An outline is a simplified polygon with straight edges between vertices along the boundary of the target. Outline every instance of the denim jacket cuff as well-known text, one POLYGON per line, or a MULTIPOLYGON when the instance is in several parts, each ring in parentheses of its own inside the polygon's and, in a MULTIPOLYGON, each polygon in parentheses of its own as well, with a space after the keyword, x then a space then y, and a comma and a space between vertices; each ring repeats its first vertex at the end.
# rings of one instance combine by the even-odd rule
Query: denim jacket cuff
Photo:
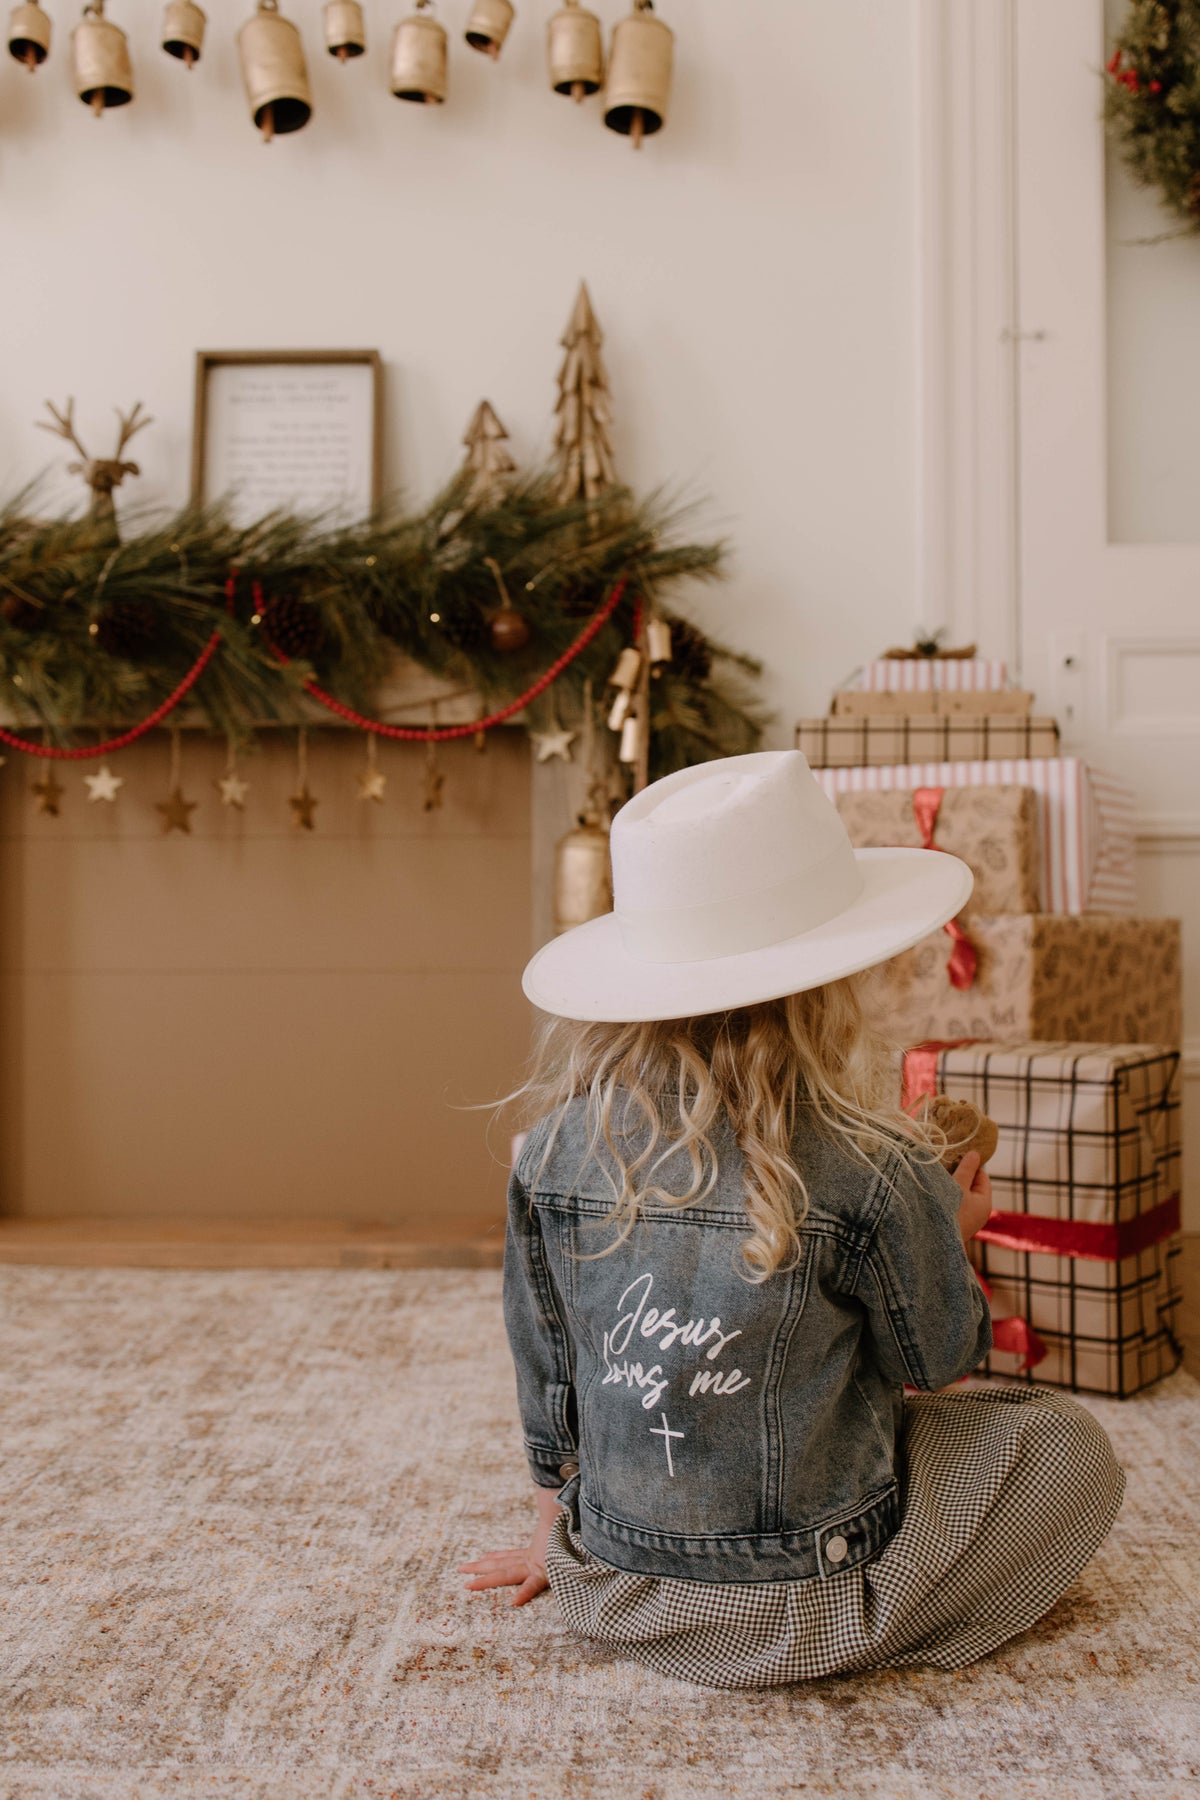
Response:
POLYGON ((526 1440, 525 1448, 532 1480, 538 1487, 561 1489, 565 1481, 578 1470, 577 1450, 573 1445, 562 1449, 532 1443, 526 1440))

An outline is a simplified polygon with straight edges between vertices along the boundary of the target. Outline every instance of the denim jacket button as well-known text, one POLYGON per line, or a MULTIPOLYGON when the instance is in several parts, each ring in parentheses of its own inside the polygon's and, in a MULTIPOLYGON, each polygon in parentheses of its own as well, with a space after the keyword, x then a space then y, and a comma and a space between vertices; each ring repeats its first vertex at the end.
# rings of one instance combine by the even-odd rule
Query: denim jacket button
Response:
POLYGON ((579 1462, 574 1460, 569 1460, 560 1465, 559 1473, 560 1478, 565 1482, 570 1480, 579 1473, 579 1462))
POLYGON ((848 1553, 848 1545, 846 1539, 840 1535, 835 1535, 826 1541, 824 1548, 824 1554, 827 1561, 833 1564, 840 1564, 846 1557, 848 1553))

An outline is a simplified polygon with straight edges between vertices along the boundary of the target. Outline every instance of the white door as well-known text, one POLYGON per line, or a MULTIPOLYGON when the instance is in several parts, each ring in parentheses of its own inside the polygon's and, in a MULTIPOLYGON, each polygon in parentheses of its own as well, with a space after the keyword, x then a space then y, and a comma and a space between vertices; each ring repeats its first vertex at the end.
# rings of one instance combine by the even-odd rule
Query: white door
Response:
MULTIPOLYGON (((1175 227, 1151 194, 1134 189, 1116 156, 1107 156, 1100 110, 1107 35, 1104 0, 1016 0, 1012 16, 1011 145, 1015 580, 1013 633, 1025 680, 1063 724, 1064 745, 1127 777, 1138 790, 1140 905, 1145 912, 1183 917, 1185 949, 1185 1142, 1200 1146, 1200 236, 1137 243, 1175 227)), ((1184 1224, 1200 1231, 1200 1155, 1193 1149, 1184 1224)), ((1125 9, 1112 0, 1109 30, 1125 9)))

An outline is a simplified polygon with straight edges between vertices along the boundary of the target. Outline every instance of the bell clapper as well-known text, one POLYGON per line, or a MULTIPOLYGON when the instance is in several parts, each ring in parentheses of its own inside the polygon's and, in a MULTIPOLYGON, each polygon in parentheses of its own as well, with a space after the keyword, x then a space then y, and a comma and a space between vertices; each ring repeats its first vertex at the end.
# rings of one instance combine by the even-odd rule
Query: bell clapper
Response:
POLYGON ((271 143, 274 133, 274 120, 273 107, 269 102, 262 110, 260 128, 264 143, 271 143))
POLYGON ((633 111, 630 129, 630 137, 634 149, 639 151, 642 145, 644 128, 644 116, 642 107, 635 107, 633 111))
POLYGON ((98 88, 93 91, 90 103, 94 116, 98 118, 102 116, 104 109, 104 100, 103 91, 98 88))
POLYGON ((582 102, 586 96, 586 89, 583 82, 577 80, 571 84, 571 96, 574 102, 578 104, 582 102))
POLYGON ((196 54, 194 50, 191 46, 186 46, 183 52, 183 60, 186 68, 190 73, 193 68, 196 60, 196 54))

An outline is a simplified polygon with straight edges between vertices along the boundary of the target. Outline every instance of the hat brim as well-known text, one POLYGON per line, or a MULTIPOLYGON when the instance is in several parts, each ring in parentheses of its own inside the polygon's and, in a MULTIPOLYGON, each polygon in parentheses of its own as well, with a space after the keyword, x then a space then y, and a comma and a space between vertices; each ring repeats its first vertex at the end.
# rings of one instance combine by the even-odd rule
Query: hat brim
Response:
POLYGON ((854 852, 863 877, 863 892, 853 904, 824 925, 764 948, 704 961, 661 963, 637 959, 626 950, 616 916, 612 912, 568 931, 543 947, 524 969, 523 990, 536 1007, 551 1014, 580 1021, 635 1022, 672 1019, 728 1010, 821 986, 890 959, 952 919, 968 901, 974 880, 970 867, 950 854, 922 849, 880 848, 854 852))

